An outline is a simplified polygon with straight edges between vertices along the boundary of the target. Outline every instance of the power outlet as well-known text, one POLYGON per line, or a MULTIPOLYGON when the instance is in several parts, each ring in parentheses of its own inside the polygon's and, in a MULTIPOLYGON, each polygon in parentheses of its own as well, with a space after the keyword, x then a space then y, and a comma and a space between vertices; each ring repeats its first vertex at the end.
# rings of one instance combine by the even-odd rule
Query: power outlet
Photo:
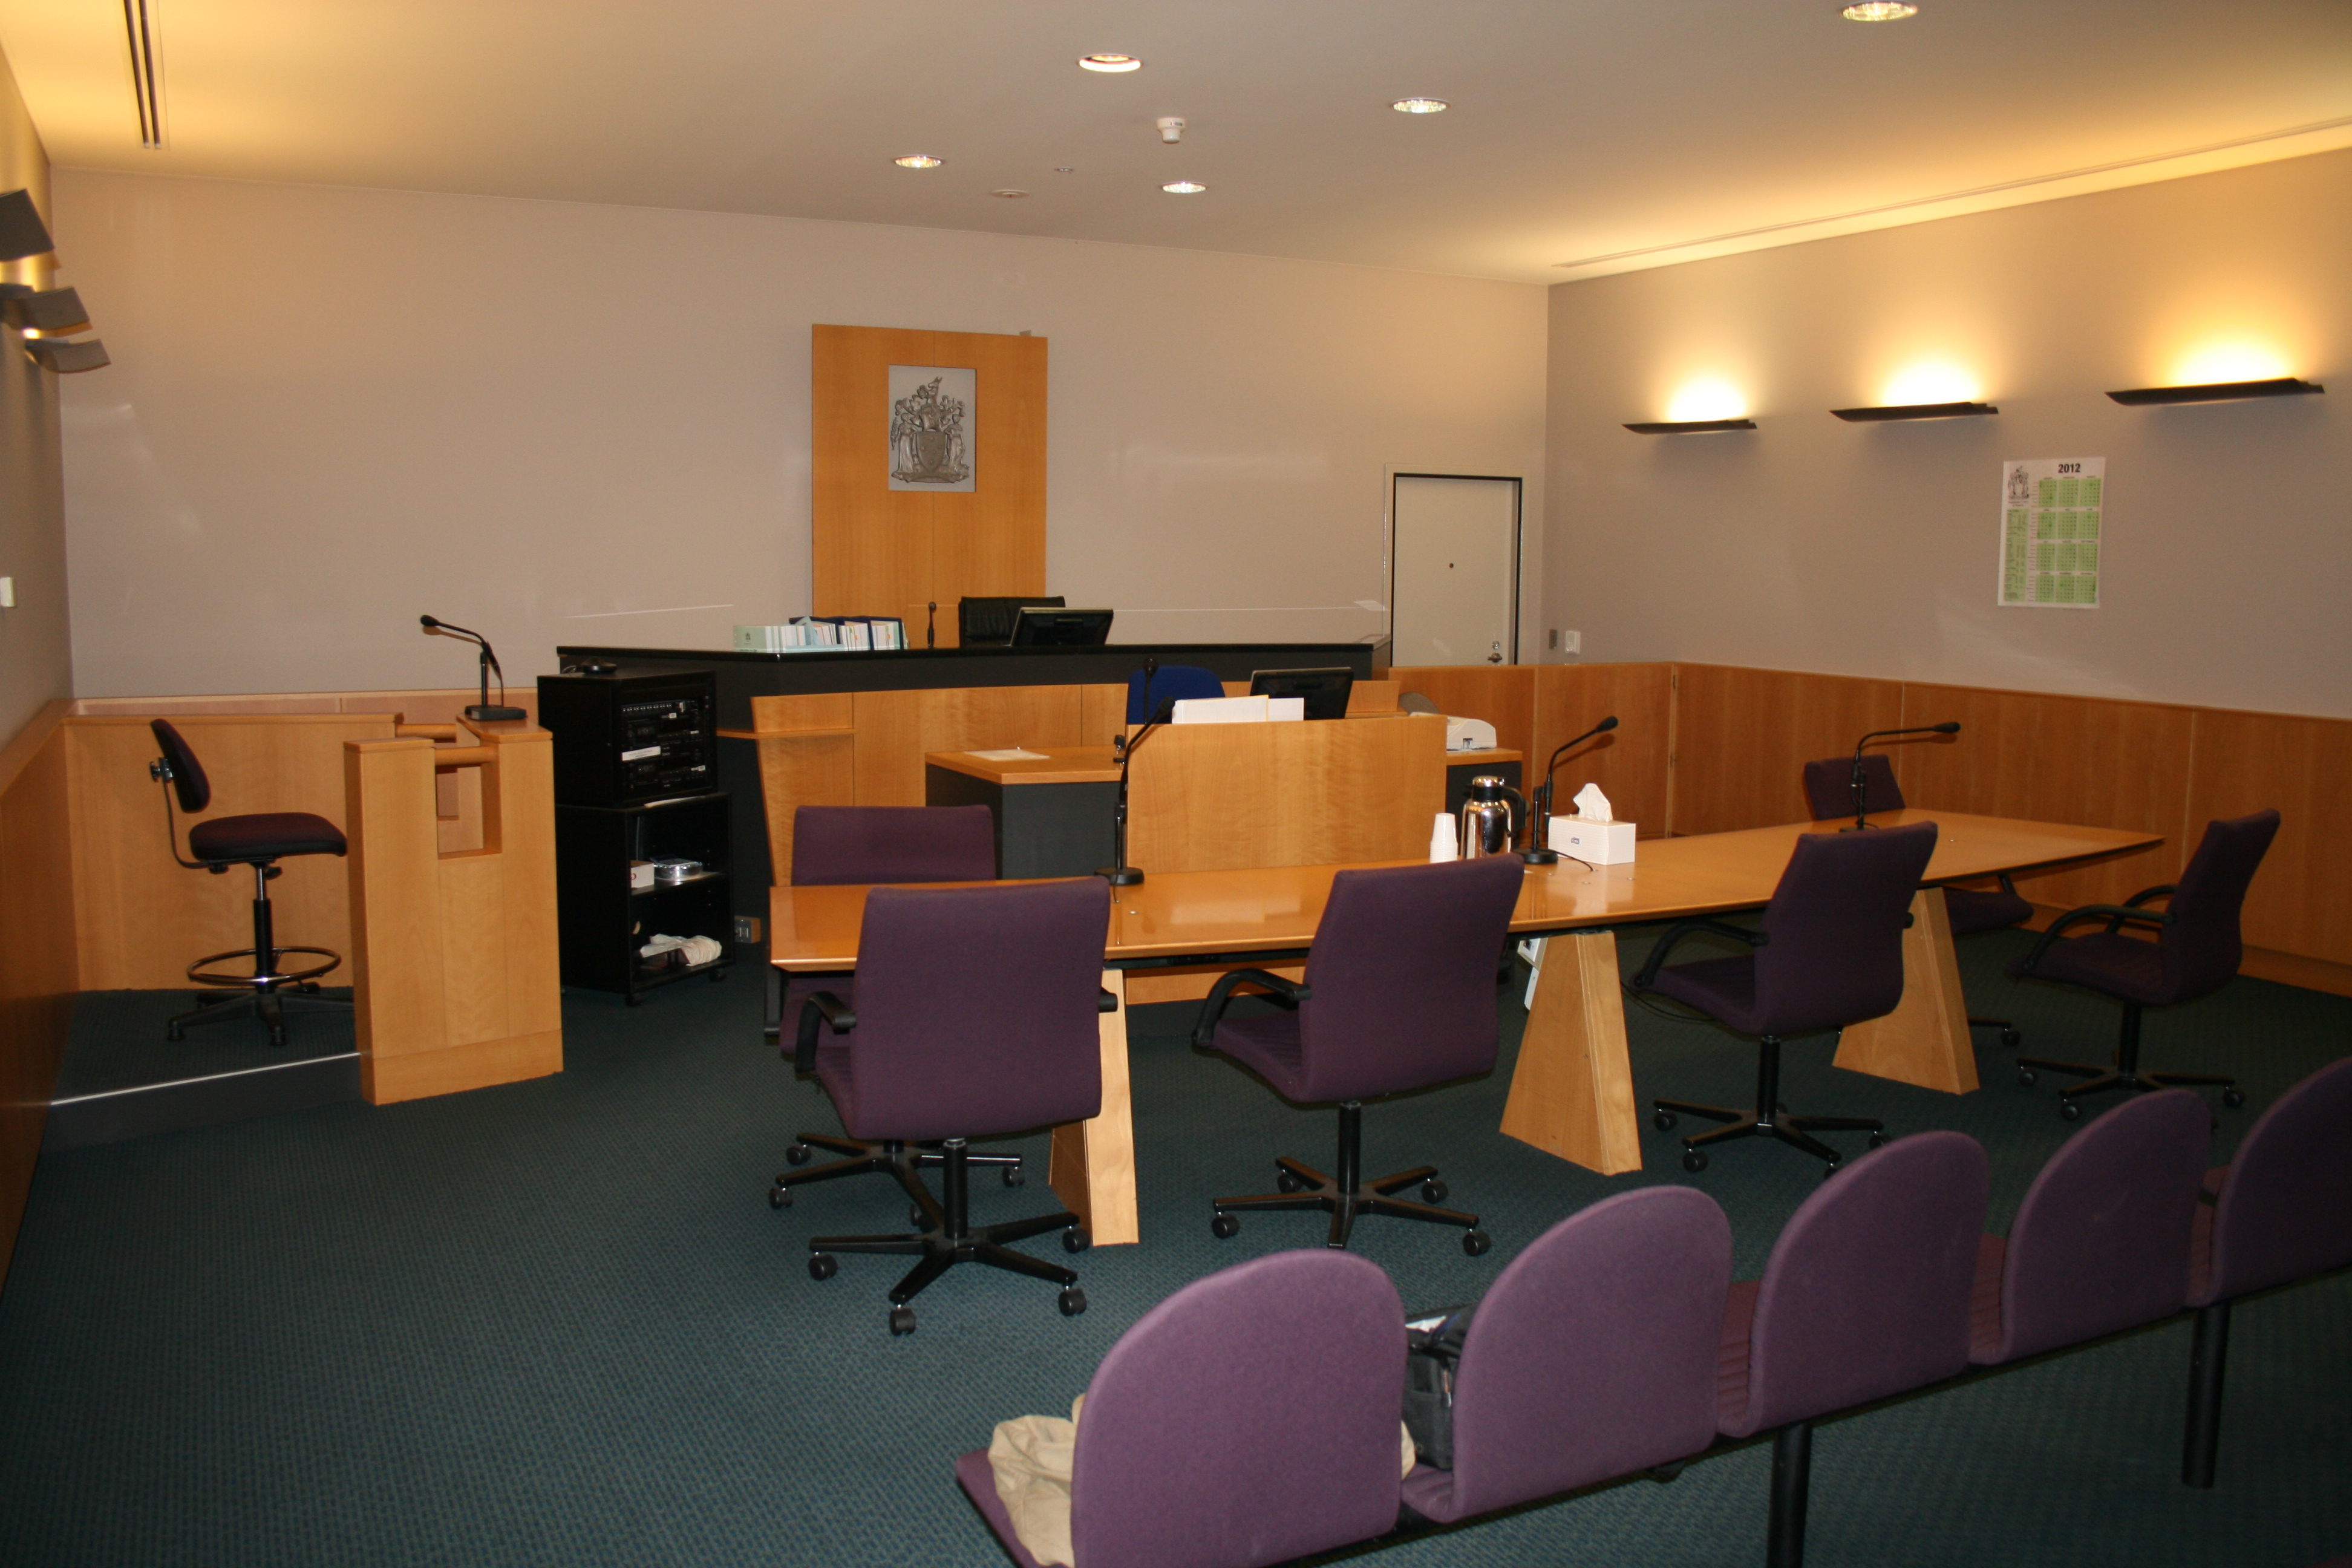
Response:
POLYGON ((16 598, 13 576, 0 576, 0 608, 13 608, 16 605, 16 598))
POLYGON ((734 939, 739 945, 757 945, 761 941, 761 921, 760 917, 739 915, 733 917, 734 939))
POLYGON ((1580 631, 1555 629, 1549 631, 1548 638, 1550 650, 1564 656, 1577 656, 1580 654, 1580 631))

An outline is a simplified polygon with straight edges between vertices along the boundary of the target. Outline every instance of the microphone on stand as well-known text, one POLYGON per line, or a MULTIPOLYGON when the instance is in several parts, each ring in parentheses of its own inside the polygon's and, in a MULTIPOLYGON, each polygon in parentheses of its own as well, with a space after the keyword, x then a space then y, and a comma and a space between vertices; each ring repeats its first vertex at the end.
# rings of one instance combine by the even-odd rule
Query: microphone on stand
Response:
POLYGON ((1603 719, 1587 731, 1557 748, 1549 761, 1540 784, 1529 796, 1529 848, 1522 852, 1522 859, 1528 864, 1555 864, 1561 858, 1540 840, 1548 832, 1548 825, 1553 795, 1553 773, 1563 755, 1574 747, 1596 735, 1615 730, 1619 724, 1618 717, 1612 715, 1603 719))
POLYGON ((1956 734, 1962 729, 1958 721, 1946 721, 1934 725, 1875 731, 1864 735, 1857 743, 1853 755, 1851 787, 1856 820, 1850 827, 1841 828, 1842 832, 1860 831, 1871 827, 1865 808, 1867 786, 1864 767, 1864 749, 1872 740, 1895 736, 1929 733, 1956 734))
POLYGON ((436 633, 455 636, 474 642, 479 648, 480 702, 461 710, 464 718, 478 721, 520 721, 529 718, 527 711, 520 708, 505 705, 502 670, 488 640, 479 634, 439 620, 428 614, 419 616, 419 624, 428 634, 436 633), (492 705, 488 698, 490 675, 493 668, 499 672, 500 703, 492 705))
MULTIPOLYGON (((1133 753, 1155 728, 1171 720, 1174 700, 1171 697, 1149 712, 1146 722, 1132 738, 1122 735, 1114 740, 1114 747, 1121 766, 1115 808, 1115 865, 1096 871, 1113 887, 1134 886, 1145 880, 1143 871, 1128 864, 1129 772, 1133 753)), ((1148 704, 1158 668, 1157 656, 1145 656, 1143 692, 1148 704)))

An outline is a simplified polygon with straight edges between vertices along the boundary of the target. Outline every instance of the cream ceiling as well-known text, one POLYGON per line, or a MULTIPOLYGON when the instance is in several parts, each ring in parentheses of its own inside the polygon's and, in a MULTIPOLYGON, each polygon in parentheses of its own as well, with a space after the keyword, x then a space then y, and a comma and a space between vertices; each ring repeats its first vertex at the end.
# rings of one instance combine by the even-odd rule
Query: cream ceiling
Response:
POLYGON ((0 0, 0 37, 55 165, 765 214, 1253 253, 1547 283, 2352 144, 2352 0, 1921 0, 1918 16, 1881 26, 1843 21, 1836 0, 146 0, 160 45, 166 147, 140 148, 120 0, 0 0), (1127 76, 1079 71, 1076 56, 1111 49, 1147 60, 1127 76), (1410 118, 1388 108, 1406 94, 1448 99, 1448 113, 1410 118), (1180 146, 1161 145, 1152 121, 1171 114, 1190 121, 1180 146), (891 164, 912 151, 948 160, 925 174, 891 164), (1211 188, 1181 198, 1158 187, 1181 175, 1211 188))

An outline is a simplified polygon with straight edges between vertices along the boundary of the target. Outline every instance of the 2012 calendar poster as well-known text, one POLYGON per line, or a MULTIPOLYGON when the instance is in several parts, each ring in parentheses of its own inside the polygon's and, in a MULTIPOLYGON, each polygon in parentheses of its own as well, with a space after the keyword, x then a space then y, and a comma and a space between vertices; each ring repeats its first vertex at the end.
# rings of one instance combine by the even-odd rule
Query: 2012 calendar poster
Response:
POLYGON ((2095 609, 2100 603, 2105 540, 2105 458, 2007 460, 2003 465, 2000 550, 1997 605, 2006 607, 2095 609))

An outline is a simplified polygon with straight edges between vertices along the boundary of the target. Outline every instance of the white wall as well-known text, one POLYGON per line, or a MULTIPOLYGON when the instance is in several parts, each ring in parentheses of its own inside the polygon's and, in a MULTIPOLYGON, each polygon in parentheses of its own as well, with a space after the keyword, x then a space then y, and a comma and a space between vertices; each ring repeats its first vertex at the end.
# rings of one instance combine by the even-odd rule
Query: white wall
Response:
POLYGON ((1537 287, 1227 256, 881 226, 509 200, 58 172, 60 236, 116 363, 68 385, 64 419, 78 690, 86 695, 440 685, 467 678, 464 650, 415 629, 421 611, 488 632, 518 678, 551 668, 559 642, 724 647, 731 625, 806 613, 810 594, 810 325, 817 321, 1038 334, 1051 340, 1049 590, 1120 608, 1123 640, 1356 637, 1386 626, 1351 601, 1382 600, 1387 468, 1524 474, 1540 514, 1545 291, 1537 287))
POLYGON ((1581 630, 1586 661, 1672 658, 2352 717, 2352 151, 1584 282, 1551 289, 1546 626, 1581 630), (2004 458, 2107 458, 2104 605, 2091 612, 1995 607, 2000 463, 2004 458), (2171 383, 2187 351, 2231 336, 2273 346, 2289 373, 2327 384, 2326 395, 2158 409, 2117 406, 2104 390, 2171 383), (1974 373, 1999 416, 1907 425, 1842 425, 1828 408, 1882 403, 1887 377, 1920 359, 1947 359, 1974 373), (1744 387, 1759 428, 1752 433, 1647 437, 1625 432, 1623 422, 1663 419, 1675 387, 1707 374, 1744 387))

